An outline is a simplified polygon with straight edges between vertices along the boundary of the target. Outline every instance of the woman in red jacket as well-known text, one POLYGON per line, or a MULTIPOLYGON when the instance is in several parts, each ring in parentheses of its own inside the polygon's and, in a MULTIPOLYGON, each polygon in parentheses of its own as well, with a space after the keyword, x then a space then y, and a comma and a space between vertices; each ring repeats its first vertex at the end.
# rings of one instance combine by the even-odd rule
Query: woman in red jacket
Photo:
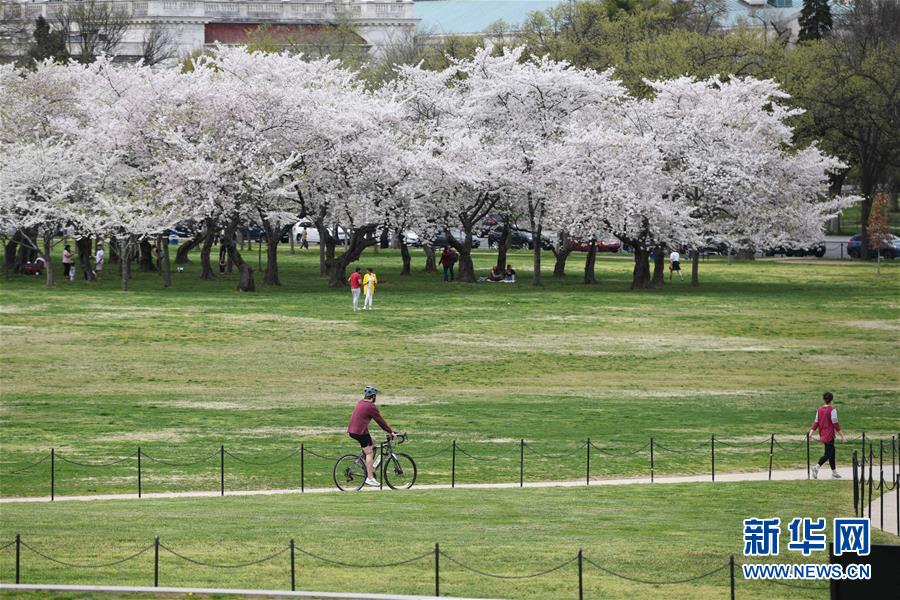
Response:
POLYGON ((819 467, 828 461, 832 470, 832 477, 837 479, 841 478, 836 469, 835 434, 839 432, 842 442, 846 441, 839 422, 836 409, 832 406, 833 396, 832 392, 825 392, 823 396, 824 403, 817 411, 815 419, 810 429, 809 434, 818 429, 820 440, 824 445, 825 449, 824 454, 813 468, 812 473, 813 478, 817 480, 819 467))

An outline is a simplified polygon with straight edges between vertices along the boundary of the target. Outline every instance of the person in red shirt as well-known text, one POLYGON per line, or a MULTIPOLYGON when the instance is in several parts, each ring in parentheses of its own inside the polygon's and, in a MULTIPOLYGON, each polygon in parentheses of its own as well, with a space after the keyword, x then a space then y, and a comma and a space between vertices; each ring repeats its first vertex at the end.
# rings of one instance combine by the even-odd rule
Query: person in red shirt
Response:
POLYGON ((378 390, 372 386, 366 386, 364 390, 364 398, 358 401, 351 416, 348 428, 349 436, 359 442, 365 454, 367 477, 365 484, 378 487, 379 483, 374 476, 374 454, 373 450, 374 442, 368 430, 369 422, 374 419, 379 426, 387 433, 389 439, 393 439, 396 434, 383 418, 375 404, 378 390))
POLYGON ((349 278, 349 282, 353 301, 353 311, 358 312, 358 303, 361 290, 362 276, 360 272, 360 268, 356 268, 349 278))
POLYGON ((812 473, 813 478, 817 480, 819 468, 828 460, 832 471, 832 477, 837 479, 841 478, 836 469, 835 438, 835 433, 840 434, 842 442, 847 442, 839 422, 836 409, 832 406, 833 396, 832 392, 825 392, 823 396, 824 403, 817 411, 815 419, 809 431, 810 434, 818 428, 820 440, 824 445, 824 454, 813 468, 812 473))

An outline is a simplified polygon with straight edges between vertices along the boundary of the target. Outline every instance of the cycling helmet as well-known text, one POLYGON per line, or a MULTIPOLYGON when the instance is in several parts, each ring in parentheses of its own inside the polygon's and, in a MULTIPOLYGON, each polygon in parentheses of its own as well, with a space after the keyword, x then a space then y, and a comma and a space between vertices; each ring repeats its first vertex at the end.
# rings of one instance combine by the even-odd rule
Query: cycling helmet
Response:
POLYGON ((373 386, 366 386, 364 389, 364 396, 366 397, 370 397, 375 396, 378 394, 379 390, 373 386))

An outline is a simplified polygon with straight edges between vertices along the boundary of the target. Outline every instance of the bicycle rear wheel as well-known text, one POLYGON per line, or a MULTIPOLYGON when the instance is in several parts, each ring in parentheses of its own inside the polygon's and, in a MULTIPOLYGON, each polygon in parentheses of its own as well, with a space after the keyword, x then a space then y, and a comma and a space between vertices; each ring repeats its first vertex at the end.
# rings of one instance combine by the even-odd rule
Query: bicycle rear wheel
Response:
POLYGON ((417 475, 417 470, 415 462, 408 454, 402 453, 398 453, 394 456, 388 457, 384 465, 384 481, 391 489, 408 489, 415 483, 417 475))
POLYGON ((341 491, 356 491, 364 486, 366 478, 366 471, 364 463, 361 465, 358 459, 358 455, 347 454, 339 458, 334 467, 333 474, 333 478, 336 485, 341 491))

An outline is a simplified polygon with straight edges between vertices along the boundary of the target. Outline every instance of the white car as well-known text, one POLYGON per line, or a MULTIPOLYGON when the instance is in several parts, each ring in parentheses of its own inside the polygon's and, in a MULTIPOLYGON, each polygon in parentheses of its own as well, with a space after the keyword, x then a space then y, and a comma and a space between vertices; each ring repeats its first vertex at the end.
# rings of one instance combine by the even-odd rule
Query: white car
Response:
MULTIPOLYGON (((299 242, 303 231, 305 228, 307 231, 307 241, 311 244, 319 244, 320 242, 319 232, 315 225, 310 221, 305 220, 297 223, 293 226, 292 231, 295 241, 299 242)), ((338 226, 338 243, 343 244, 347 242, 347 233, 342 227, 338 226)))
POLYGON ((421 246, 421 242, 419 237, 417 233, 413 231, 408 231, 403 232, 405 244, 409 247, 417 247, 421 246))

